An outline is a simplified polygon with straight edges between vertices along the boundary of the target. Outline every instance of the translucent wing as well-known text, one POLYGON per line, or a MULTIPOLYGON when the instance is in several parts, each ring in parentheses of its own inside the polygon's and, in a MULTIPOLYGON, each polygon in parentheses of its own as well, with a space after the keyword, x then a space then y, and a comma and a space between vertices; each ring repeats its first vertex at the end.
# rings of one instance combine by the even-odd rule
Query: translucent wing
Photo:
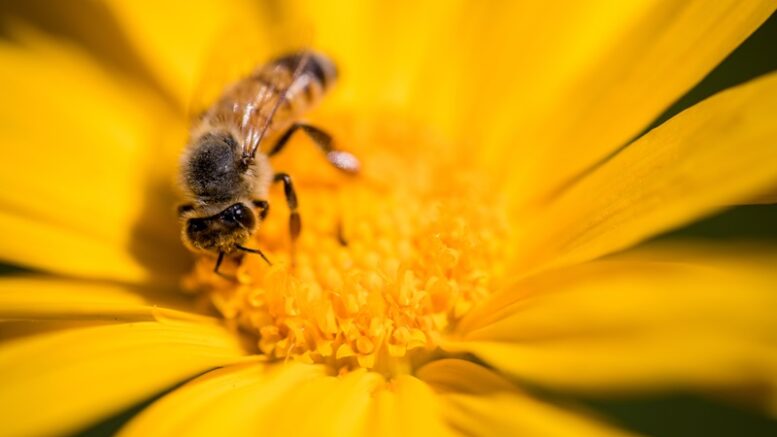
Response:
POLYGON ((199 70, 194 91, 190 99, 187 112, 193 122, 212 106, 230 85, 249 75, 270 60, 290 51, 298 51, 310 44, 312 31, 302 29, 298 26, 290 26, 283 14, 278 12, 273 15, 250 10, 223 28, 213 42, 210 50, 199 70))
POLYGON ((267 76, 266 85, 257 93, 255 101, 248 105, 251 111, 265 110, 264 116, 260 118, 261 122, 257 125, 251 122, 253 117, 250 112, 245 112, 241 126, 241 131, 246 133, 243 144, 244 157, 253 159, 262 141, 265 137, 280 107, 288 98, 289 90, 295 86, 309 62, 311 53, 309 50, 304 50, 299 57, 286 57, 285 60, 294 59, 294 63, 277 62, 268 66, 266 71, 261 72, 267 76))

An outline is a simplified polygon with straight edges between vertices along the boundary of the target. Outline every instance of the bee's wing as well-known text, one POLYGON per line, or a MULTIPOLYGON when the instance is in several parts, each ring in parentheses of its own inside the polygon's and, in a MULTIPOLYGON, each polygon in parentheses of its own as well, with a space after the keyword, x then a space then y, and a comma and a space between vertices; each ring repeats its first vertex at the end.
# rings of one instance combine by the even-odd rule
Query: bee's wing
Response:
POLYGON ((243 156, 254 157, 272 122, 277 111, 287 98, 287 94, 289 90, 303 73, 310 60, 312 51, 308 50, 301 50, 299 56, 285 57, 284 60, 292 60, 292 63, 280 62, 268 66, 269 70, 264 73, 271 77, 275 76, 276 80, 269 80, 270 85, 261 88, 255 102, 256 108, 269 108, 269 113, 263 124, 259 126, 250 125, 246 116, 240 130, 246 134, 243 143, 243 156), (273 88, 277 85, 279 88, 273 88))
POLYGON ((215 103, 229 85, 233 84, 248 74, 270 56, 263 37, 259 32, 233 32, 233 26, 222 29, 214 40, 208 53, 199 69, 194 89, 189 101, 188 112, 191 121, 195 121, 205 113, 209 107, 215 103))
POLYGON ((193 92, 189 100, 187 111, 191 121, 197 120, 223 93, 227 87, 252 73, 256 69, 281 54, 304 47, 311 32, 302 29, 290 33, 288 23, 284 23, 285 17, 270 17, 261 14, 249 12, 223 28, 212 43, 209 51, 199 69, 193 92))

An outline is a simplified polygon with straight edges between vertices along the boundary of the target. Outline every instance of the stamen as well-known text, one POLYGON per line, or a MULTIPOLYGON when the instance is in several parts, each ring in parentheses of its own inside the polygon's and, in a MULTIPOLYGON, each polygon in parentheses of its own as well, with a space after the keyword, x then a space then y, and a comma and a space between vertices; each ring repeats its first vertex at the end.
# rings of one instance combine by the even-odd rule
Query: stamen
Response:
MULTIPOLYGON (((296 268, 290 269, 287 223, 283 208, 275 208, 259 230, 255 246, 262 246, 276 262, 271 267, 254 257, 244 257, 236 271, 240 284, 228 283, 205 271, 203 260, 191 279, 209 286, 209 297, 222 314, 243 330, 256 334, 258 351, 271 359, 327 363, 336 369, 375 368, 389 373, 436 349, 436 339, 492 290, 508 245, 503 242, 510 237, 507 222, 483 174, 461 172, 467 166, 450 147, 442 147, 411 131, 407 137, 389 136, 368 141, 345 141, 364 164, 363 177, 352 178, 328 168, 322 157, 298 155, 282 164, 298 185, 301 215, 307 224, 297 243, 296 268), (317 163, 321 170, 306 166, 311 162, 317 163), (371 145, 360 150, 358 144, 371 145)), ((283 206, 283 192, 272 192, 270 202, 283 206)))

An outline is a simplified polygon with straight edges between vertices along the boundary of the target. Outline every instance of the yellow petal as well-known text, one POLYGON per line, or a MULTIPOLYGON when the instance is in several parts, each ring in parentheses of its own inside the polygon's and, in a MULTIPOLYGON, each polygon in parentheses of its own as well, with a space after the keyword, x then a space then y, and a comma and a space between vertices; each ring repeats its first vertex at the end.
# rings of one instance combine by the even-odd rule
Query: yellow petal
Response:
POLYGON ((350 373, 342 377, 319 378, 311 381, 281 399, 268 414, 265 429, 268 435, 283 435, 347 437, 361 435, 367 424, 367 415, 372 393, 384 379, 379 375, 362 369, 350 373))
POLYGON ((519 243, 522 254, 522 268, 535 268, 574 263, 593 258, 627 247, 656 234, 754 196, 777 183, 777 161, 776 157, 777 126, 773 119, 777 109, 777 74, 772 74, 717 95, 689 109, 644 136, 561 194, 526 227, 526 240, 519 243))
POLYGON ((761 194, 752 199, 746 203, 757 204, 773 204, 777 203, 777 188, 773 188, 761 194))
MULTIPOLYGON (((453 81, 460 89, 462 72, 454 66, 463 67, 462 47, 470 42, 463 34, 453 42, 449 36, 456 31, 462 32, 462 18, 466 12, 462 2, 413 2, 409 1, 387 2, 363 2, 352 0, 337 0, 326 3, 302 0, 297 6, 287 6, 290 17, 302 27, 307 26, 313 34, 315 47, 332 55, 338 65, 342 78, 332 99, 341 100, 352 107, 356 103, 362 108, 400 108, 410 116, 450 127, 450 116, 458 110, 457 105, 451 105, 451 99, 457 99, 457 89, 451 87, 453 81)), ((477 26, 469 32, 483 29, 477 26)))
POLYGON ((470 315, 461 325, 459 336, 445 347, 472 352, 496 367, 522 379, 567 389, 594 391, 733 388, 754 386, 767 388, 773 407, 777 406, 777 342, 774 335, 777 325, 773 310, 777 305, 777 269, 777 251, 743 247, 701 247, 688 249, 681 246, 667 245, 548 273, 519 283, 470 315))
POLYGON ((143 290, 124 285, 27 276, 5 277, 0 279, 0 319, 28 321, 56 320, 117 322, 166 319, 179 319, 207 321, 211 318, 195 314, 192 303, 180 296, 169 291, 160 291, 143 290))
POLYGON ((542 160, 541 172, 552 164, 553 175, 539 182, 558 182, 603 156, 643 129, 655 116, 698 81, 766 19, 775 6, 766 1, 742 2, 731 0, 710 6, 702 1, 653 0, 624 2, 598 1, 563 5, 539 1, 503 2, 496 5, 486 2, 419 2, 404 1, 369 3, 347 0, 326 2, 304 1, 296 9, 296 21, 309 22, 315 31, 316 46, 334 54, 343 69, 342 95, 355 102, 401 108, 417 118, 430 123, 470 146, 468 154, 485 154, 489 165, 506 170, 527 169, 542 160), (562 149, 566 168, 559 169, 555 159, 562 149), (704 38, 705 50, 698 50, 698 40, 704 38), (613 123, 613 112, 623 119, 613 123))
POLYGON ((143 400, 174 384, 211 368, 239 361, 244 353, 236 338, 224 329, 210 325, 175 322, 141 322, 100 326, 21 338, 0 345, 0 420, 3 424, 3 434, 10 436, 46 435, 71 433, 143 400))
POLYGON ((250 435, 260 431, 268 435, 338 436, 360 435, 367 425, 366 419, 372 393, 383 380, 378 374, 357 370, 341 377, 324 376, 324 367, 294 363, 264 366, 250 365, 228 368, 210 373, 169 394, 131 421, 123 431, 123 435, 227 435, 250 435))
POLYGON ((130 45, 104 2, 83 3, 74 8, 70 3, 47 3, 44 8, 37 2, 15 2, 5 4, 3 10, 6 30, 12 40, 14 39, 13 28, 23 23, 38 28, 62 41, 67 41, 84 49, 97 59, 101 64, 114 67, 122 72, 137 78, 152 87, 170 103, 174 100, 150 72, 130 45))
POLYGON ((574 28, 576 34, 566 33, 568 46, 552 52, 551 57, 561 53, 560 66, 540 72, 541 76, 529 85, 539 89, 525 94, 500 94, 502 105, 495 109, 494 136, 504 132, 499 126, 513 126, 508 135, 482 142, 487 146, 492 145, 490 163, 507 172, 515 195, 540 192, 546 195, 552 193, 562 184, 605 157, 639 133, 665 109, 698 82, 767 19, 777 6, 770 0, 730 0, 711 2, 703 0, 651 0, 614 3, 609 1, 584 3, 586 10, 578 13, 578 21, 586 27, 574 28), (518 120, 511 119, 510 107, 527 104, 531 111, 518 120))
POLYGON ((376 435, 387 436, 407 436, 450 435, 451 431, 442 422, 439 410, 439 401, 426 384, 410 376, 400 376, 390 383, 390 388, 382 387, 383 378, 373 372, 357 371, 338 378, 322 375, 323 367, 296 364, 267 366, 243 365, 215 371, 196 379, 158 401, 130 422, 122 432, 123 436, 142 435, 250 435, 260 431, 267 436, 301 435, 320 436, 376 435))
POLYGON ((458 435, 445 422, 442 402, 428 384, 411 375, 401 375, 394 378, 387 387, 376 392, 374 396, 368 427, 365 431, 364 436, 397 437, 412 437, 458 435))
POLYGON ((4 156, 0 164, 0 183, 7 188, 0 195, 0 225, 6 236, 0 245, 0 257, 3 261, 70 275, 138 281, 160 278, 171 280, 186 267, 186 258, 177 239, 177 225, 175 221, 172 173, 175 168, 175 147, 166 147, 172 142, 183 141, 183 127, 150 91, 115 71, 107 70, 73 47, 50 40, 27 29, 20 33, 26 47, 0 44, 0 87, 5 103, 0 110, 0 135, 4 156))
POLYGON ((495 373, 481 366, 455 358, 431 362, 418 371, 418 376, 434 388, 440 391, 439 396, 445 407, 443 411, 453 427, 469 436, 516 436, 520 435, 565 436, 621 436, 630 435, 600 422, 582 412, 569 411, 532 398, 495 373))
POLYGON ((543 179, 531 187, 551 187, 626 141, 705 74, 766 18, 775 7, 764 1, 726 1, 710 6, 702 1, 589 2, 562 7, 546 2, 524 2, 494 6, 475 2, 396 2, 375 4, 351 1, 285 3, 270 6, 264 3, 256 9, 239 0, 218 3, 200 1, 146 6, 141 2, 109 2, 115 16, 147 63, 183 102, 190 97, 199 72, 217 47, 228 51, 228 44, 220 43, 219 33, 248 28, 261 38, 272 40, 270 46, 286 46, 301 33, 313 34, 307 43, 334 55, 344 74, 339 96, 363 106, 399 107, 417 117, 478 146, 478 151, 488 151, 495 166, 508 161, 515 171, 516 160, 505 158, 512 153, 529 167, 514 174, 543 179), (569 158, 561 169, 555 158, 561 149, 569 158), (695 50, 701 37, 705 37, 705 50, 695 50), (578 146, 574 153, 567 153, 570 143, 578 146), (614 111, 624 120, 612 121, 614 111), (523 139, 515 139, 516 131, 524 134, 523 139), (545 171, 551 166, 553 179, 545 171), (266 31, 279 26, 281 31, 266 31))
MULTIPOLYGON (((121 0, 111 0, 106 3, 118 23, 134 47, 160 82, 179 100, 181 110, 186 108, 199 79, 198 75, 213 52, 219 49, 217 45, 222 35, 233 29, 242 34, 241 26, 252 26, 251 32, 261 33, 268 24, 251 15, 253 11, 249 2, 234 0, 215 2, 205 0, 165 2, 161 3, 148 0, 128 2, 121 0)), ((244 53, 243 56, 254 57, 252 53, 244 53)))
POLYGON ((135 417, 121 431, 120 436, 165 436, 176 435, 199 436, 228 435, 252 435, 266 429, 267 423, 275 420, 267 413, 283 396, 316 378, 324 378, 322 367, 295 364, 271 366, 249 363, 216 370, 201 376, 168 394, 135 417))
POLYGON ((112 323, 107 320, 68 320, 64 319, 48 320, 18 320, 10 319, 8 320, 0 320, 0 342, 4 342, 13 339, 17 339, 28 336, 37 335, 49 332, 60 331, 77 328, 92 327, 112 323))

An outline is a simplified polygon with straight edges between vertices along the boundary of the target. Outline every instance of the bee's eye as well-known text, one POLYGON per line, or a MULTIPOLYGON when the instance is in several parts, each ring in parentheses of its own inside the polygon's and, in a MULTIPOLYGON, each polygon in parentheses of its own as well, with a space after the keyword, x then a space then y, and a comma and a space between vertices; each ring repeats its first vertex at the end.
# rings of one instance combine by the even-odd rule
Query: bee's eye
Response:
POLYGON ((187 223, 187 231, 189 234, 198 233, 206 230, 207 226, 204 220, 200 219, 190 219, 187 223))
POLYGON ((220 218, 223 222, 230 224, 238 225, 249 229, 253 228, 255 224, 255 220, 253 215, 249 209, 244 205, 239 203, 231 206, 221 213, 220 218))

